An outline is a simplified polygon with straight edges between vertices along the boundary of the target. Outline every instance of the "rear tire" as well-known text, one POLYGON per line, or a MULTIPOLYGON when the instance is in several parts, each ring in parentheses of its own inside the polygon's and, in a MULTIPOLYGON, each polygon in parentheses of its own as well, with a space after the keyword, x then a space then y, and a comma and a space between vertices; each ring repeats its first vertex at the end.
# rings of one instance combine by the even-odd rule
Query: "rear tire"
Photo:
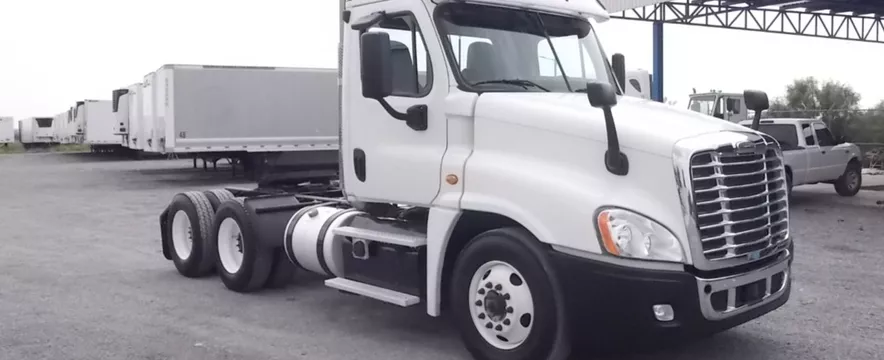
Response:
POLYGON ((169 218, 171 222, 167 228, 167 238, 170 242, 172 259, 179 273, 187 277, 202 277, 210 274, 214 263, 213 255, 207 241, 211 228, 212 209, 208 199, 200 192, 192 191, 175 195, 169 209, 169 218))
POLYGON ((223 189, 211 189, 203 192, 208 199, 212 207, 213 212, 217 210, 221 203, 228 200, 236 198, 229 190, 223 189))
POLYGON ((844 173, 837 179, 834 185, 836 192, 841 196, 849 197, 850 196, 854 196, 860 191, 862 184, 862 165, 855 161, 851 161, 847 166, 844 173))
POLYGON ((212 241, 219 276, 226 287, 232 291, 244 293, 258 290, 267 282, 273 263, 273 250, 262 247, 258 242, 257 234, 251 221, 250 215, 244 204, 244 198, 235 198, 221 203, 216 213, 212 229, 212 241))
POLYGON ((462 250, 453 268, 453 277, 449 294, 455 323, 468 350, 476 359, 489 360, 509 360, 562 359, 569 355, 570 351, 568 332, 561 314, 561 294, 557 292, 553 275, 544 271, 543 251, 536 239, 524 229, 514 228, 489 230, 477 236, 462 250))

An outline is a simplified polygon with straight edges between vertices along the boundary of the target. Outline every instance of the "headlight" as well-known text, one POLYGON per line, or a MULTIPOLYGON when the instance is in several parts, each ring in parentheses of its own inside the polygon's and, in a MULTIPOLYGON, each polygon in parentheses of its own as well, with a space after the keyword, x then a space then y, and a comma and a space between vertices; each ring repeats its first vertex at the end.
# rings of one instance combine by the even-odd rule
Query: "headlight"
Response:
POLYGON ((623 209, 605 209, 598 214, 597 223, 602 243, 607 252, 613 255, 639 259, 678 262, 683 262, 685 258, 683 248, 677 238, 668 230, 658 223, 642 215, 623 209))

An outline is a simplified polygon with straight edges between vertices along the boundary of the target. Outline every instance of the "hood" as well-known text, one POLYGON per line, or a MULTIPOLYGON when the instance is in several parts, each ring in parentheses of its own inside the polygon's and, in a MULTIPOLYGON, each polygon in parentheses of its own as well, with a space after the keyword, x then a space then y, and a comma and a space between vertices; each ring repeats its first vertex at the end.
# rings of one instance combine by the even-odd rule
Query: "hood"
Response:
MULTIPOLYGON (((607 144, 606 130, 603 111, 591 106, 585 94, 575 93, 485 93, 479 97, 476 112, 476 120, 485 119, 510 123, 535 128, 539 131, 548 131, 586 138, 607 144)), ((674 144, 681 139, 714 132, 729 131, 758 133, 746 127, 685 109, 676 108, 657 102, 625 96, 619 96, 617 104, 612 110, 621 148, 651 153, 667 157, 671 157, 674 144)))

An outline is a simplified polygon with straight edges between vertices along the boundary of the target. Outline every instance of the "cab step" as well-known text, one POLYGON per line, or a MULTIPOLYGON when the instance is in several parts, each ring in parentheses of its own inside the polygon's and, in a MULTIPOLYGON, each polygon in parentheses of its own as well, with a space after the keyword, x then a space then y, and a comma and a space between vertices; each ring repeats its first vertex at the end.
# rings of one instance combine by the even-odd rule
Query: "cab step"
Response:
POLYGON ((349 227, 340 227, 333 230, 336 235, 365 240, 372 241, 415 248, 426 245, 426 236, 422 235, 400 234, 347 226, 349 227))
POLYGON ((335 289, 371 298, 388 303, 404 307, 412 306, 420 303, 420 298, 415 296, 376 286, 338 277, 338 278, 329 279, 325 280, 325 285, 335 289))

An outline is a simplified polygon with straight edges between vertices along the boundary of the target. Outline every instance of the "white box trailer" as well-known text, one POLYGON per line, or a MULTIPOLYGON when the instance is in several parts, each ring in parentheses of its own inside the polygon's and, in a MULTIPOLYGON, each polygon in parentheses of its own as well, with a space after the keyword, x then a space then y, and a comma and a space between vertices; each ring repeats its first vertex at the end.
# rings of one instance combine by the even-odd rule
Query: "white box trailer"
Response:
POLYGON ((20 121, 19 124, 21 131, 21 141, 25 148, 42 147, 47 147, 55 142, 55 138, 54 129, 52 125, 54 119, 51 117, 32 117, 20 121))
POLYGON ((0 117, 0 145, 7 145, 15 141, 15 120, 11 117, 0 117))
POLYGON ((166 65, 146 76, 143 82, 143 120, 149 151, 165 153, 227 153, 274 152, 308 150, 336 150, 338 146, 338 109, 336 105, 337 91, 337 69, 252 67, 195 65, 166 65))
POLYGON ((84 100, 78 108, 76 115, 84 129, 83 143, 89 145, 93 151, 98 152, 113 151, 121 146, 121 138, 114 133, 114 125, 116 120, 112 111, 112 104, 110 100, 84 100))

